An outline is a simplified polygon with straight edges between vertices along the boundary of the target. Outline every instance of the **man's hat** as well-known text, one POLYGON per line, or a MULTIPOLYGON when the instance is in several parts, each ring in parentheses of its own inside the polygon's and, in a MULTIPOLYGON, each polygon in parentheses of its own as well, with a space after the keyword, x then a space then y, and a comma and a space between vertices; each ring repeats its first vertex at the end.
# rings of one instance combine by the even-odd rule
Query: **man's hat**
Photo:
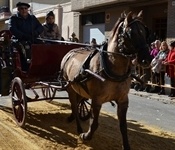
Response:
POLYGON ((16 4, 16 8, 17 7, 25 6, 29 8, 31 6, 27 3, 19 2, 16 4))

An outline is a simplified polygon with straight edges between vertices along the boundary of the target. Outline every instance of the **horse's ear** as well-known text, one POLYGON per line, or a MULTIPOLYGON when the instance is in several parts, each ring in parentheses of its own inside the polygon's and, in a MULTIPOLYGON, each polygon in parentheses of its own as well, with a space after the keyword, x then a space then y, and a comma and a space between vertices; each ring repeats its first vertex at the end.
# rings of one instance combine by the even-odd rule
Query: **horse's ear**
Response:
POLYGON ((142 10, 138 13, 137 17, 142 19, 143 17, 143 10, 142 10))
POLYGON ((132 12, 129 12, 126 17, 124 21, 124 26, 127 27, 129 22, 132 20, 132 12))
POLYGON ((124 10, 121 14, 121 18, 125 18, 126 16, 126 12, 124 10))

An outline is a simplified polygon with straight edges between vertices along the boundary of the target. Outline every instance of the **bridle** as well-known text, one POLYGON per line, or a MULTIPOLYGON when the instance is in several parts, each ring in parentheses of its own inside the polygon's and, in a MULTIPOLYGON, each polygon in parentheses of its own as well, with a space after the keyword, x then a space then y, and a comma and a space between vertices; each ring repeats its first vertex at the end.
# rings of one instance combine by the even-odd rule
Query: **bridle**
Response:
MULTIPOLYGON (((121 23, 120 21, 119 29, 119 33, 117 37, 118 39, 117 49, 118 48, 120 49, 116 52, 111 52, 104 50, 100 50, 100 59, 103 70, 105 74, 109 79, 113 81, 122 82, 126 80, 126 79, 130 77, 131 73, 131 69, 129 68, 127 72, 122 75, 117 75, 113 73, 110 69, 107 64, 107 58, 109 54, 114 55, 119 55, 126 58, 130 58, 128 60, 129 62, 131 57, 132 58, 137 56, 138 51, 133 44, 130 34, 130 30, 127 30, 132 24, 138 22, 142 24, 144 27, 144 25, 140 20, 136 19, 133 20, 133 21, 129 23, 127 27, 124 27, 124 25, 123 20, 121 23), (131 51, 133 52, 130 52, 131 51)), ((143 48, 145 48, 144 46, 143 48)))
MULTIPOLYGON (((145 46, 141 45, 143 46, 139 48, 135 48, 135 46, 133 44, 131 36, 131 30, 130 26, 135 23, 139 23, 145 28, 146 28, 144 24, 138 19, 134 19, 134 20, 130 22, 127 26, 124 26, 124 24, 122 21, 121 24, 119 27, 120 34, 119 32, 118 37, 118 45, 117 45, 119 49, 119 53, 123 53, 121 54, 124 55, 128 57, 132 56, 131 57, 133 56, 131 55, 136 55, 139 51, 140 49, 144 49, 148 47, 148 45, 145 46)), ((142 34, 141 31, 142 30, 138 30, 140 34, 142 34)), ((138 24, 137 25, 138 27, 138 24)))

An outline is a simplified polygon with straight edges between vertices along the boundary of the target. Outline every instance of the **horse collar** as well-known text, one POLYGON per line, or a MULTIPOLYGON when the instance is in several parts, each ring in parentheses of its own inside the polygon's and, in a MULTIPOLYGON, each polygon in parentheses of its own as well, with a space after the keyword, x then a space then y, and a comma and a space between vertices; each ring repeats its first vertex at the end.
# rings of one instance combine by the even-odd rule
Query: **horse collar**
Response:
POLYGON ((106 54, 104 50, 102 50, 100 54, 100 59, 101 65, 105 74, 105 76, 106 76, 111 80, 117 82, 122 82, 126 80, 131 75, 131 71, 129 68, 128 71, 123 75, 117 75, 112 72, 107 65, 107 61, 106 63, 107 57, 107 52, 106 54))

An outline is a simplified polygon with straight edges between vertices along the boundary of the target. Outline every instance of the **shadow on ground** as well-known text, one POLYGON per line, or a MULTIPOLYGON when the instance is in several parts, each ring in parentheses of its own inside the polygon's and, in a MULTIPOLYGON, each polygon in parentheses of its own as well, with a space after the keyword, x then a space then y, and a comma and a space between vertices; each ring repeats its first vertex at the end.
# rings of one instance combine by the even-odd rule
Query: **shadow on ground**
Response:
MULTIPOLYGON (((122 145, 120 132, 118 126, 118 120, 111 116, 107 114, 101 114, 99 121, 99 127, 91 141, 82 142, 78 137, 76 132, 76 128, 75 121, 69 124, 66 120, 70 113, 70 106, 67 104, 61 104, 55 102, 51 104, 59 107, 59 111, 53 110, 47 111, 43 110, 43 111, 39 110, 39 111, 35 110, 35 111, 29 109, 27 119, 25 130, 33 135, 38 137, 38 139, 43 139, 49 142, 58 143, 56 144, 64 145, 66 148, 71 149, 83 149, 104 150, 120 150, 122 145)), ((128 120, 128 132, 130 144, 132 150, 156 150, 154 149, 161 150, 174 150, 175 144, 175 139, 167 134, 162 132, 158 132, 158 130, 153 131, 150 129, 145 127, 137 122, 133 120, 128 120)), ((86 132, 88 128, 88 121, 83 121, 82 126, 86 132)), ((10 110, 5 108, 0 108, 5 111, 10 112, 10 110)), ((47 150, 47 143, 46 148, 47 150)))

